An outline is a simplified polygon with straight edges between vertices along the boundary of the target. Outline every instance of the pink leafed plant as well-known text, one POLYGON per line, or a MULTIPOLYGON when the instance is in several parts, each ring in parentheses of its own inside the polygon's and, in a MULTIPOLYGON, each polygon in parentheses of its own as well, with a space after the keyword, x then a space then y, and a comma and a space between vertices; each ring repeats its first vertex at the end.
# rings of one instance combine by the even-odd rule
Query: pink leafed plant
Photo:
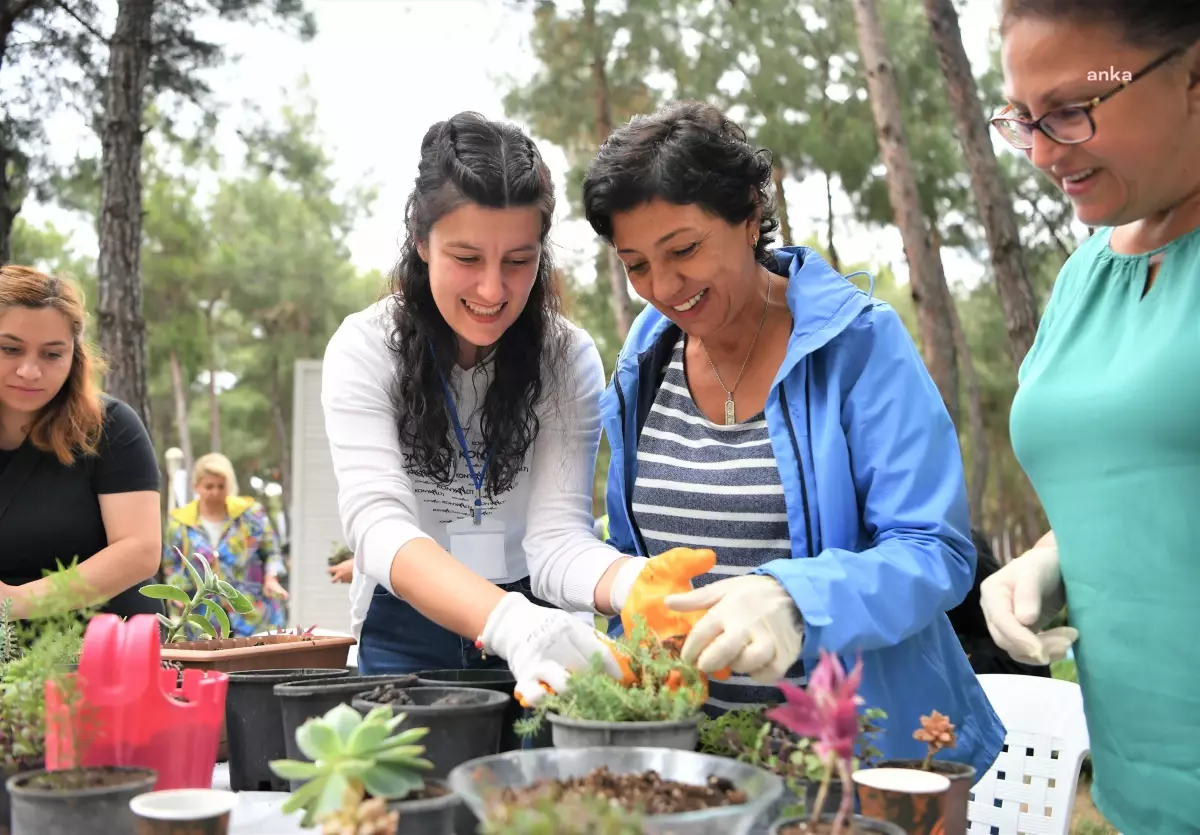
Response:
POLYGON ((859 733, 858 710, 863 700, 856 694, 862 678, 862 664, 861 653, 853 670, 847 674, 836 655, 822 650, 819 662, 809 679, 806 689, 781 682, 777 685, 786 698, 785 703, 767 712, 766 716, 798 735, 815 739, 814 750, 826 765, 811 819, 814 828, 820 819, 835 768, 843 784, 841 803, 829 835, 840 835, 846 822, 852 820, 854 796, 850 775, 855 743, 859 733))

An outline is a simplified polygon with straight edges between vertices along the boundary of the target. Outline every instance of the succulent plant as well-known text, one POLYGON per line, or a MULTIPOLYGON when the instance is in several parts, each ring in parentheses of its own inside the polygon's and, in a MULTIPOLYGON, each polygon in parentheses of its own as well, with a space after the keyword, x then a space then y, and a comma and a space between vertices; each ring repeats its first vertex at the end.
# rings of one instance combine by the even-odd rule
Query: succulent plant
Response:
POLYGON ((348 705, 340 704, 321 717, 308 720, 296 730, 296 741, 302 753, 311 761, 279 760, 270 762, 270 768, 280 778, 306 782, 285 801, 282 811, 289 813, 303 809, 305 814, 301 825, 307 827, 335 816, 354 816, 366 796, 384 800, 398 800, 425 788, 421 772, 432 768, 432 764, 421 757, 426 748, 416 743, 428 733, 428 728, 411 728, 396 734, 397 727, 405 721, 405 714, 393 714, 390 706, 377 707, 364 716, 348 705))
POLYGON ((948 717, 934 710, 930 716, 924 716, 920 717, 921 728, 913 732, 913 738, 918 741, 926 743, 928 747, 927 753, 922 766, 924 770, 932 770, 932 758, 943 749, 955 747, 957 742, 955 727, 950 721, 948 717))
POLYGON ((218 578, 205 558, 197 558, 203 569, 202 574, 177 547, 176 552, 195 588, 191 596, 181 587, 171 584, 153 584, 144 586, 138 591, 148 598, 171 601, 183 607, 175 619, 158 614, 159 621, 167 628, 166 643, 188 639, 187 630, 189 626, 211 638, 228 638, 231 630, 230 620, 221 602, 226 600, 234 612, 248 618, 254 615, 255 609, 251 601, 227 582, 218 578), (197 613, 202 606, 206 616, 197 613))
POLYGON ((639 835, 643 832, 641 815, 626 810, 621 806, 598 798, 574 799, 562 801, 543 799, 531 808, 495 805, 490 808, 487 819, 480 827, 480 835, 639 835))

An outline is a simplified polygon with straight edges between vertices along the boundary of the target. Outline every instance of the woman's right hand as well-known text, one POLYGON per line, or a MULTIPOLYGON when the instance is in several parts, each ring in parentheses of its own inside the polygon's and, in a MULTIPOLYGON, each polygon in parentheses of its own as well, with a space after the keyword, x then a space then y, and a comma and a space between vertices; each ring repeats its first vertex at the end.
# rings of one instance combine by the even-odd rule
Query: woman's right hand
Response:
POLYGON ((1078 637, 1078 631, 1070 626, 1035 632, 1063 608, 1065 599, 1057 546, 1035 546, 983 581, 980 586, 980 603, 991 635, 996 644, 1018 662, 1033 665, 1045 665, 1065 657, 1068 648, 1078 637))
POLYGON ((498 603, 489 616, 481 636, 484 651, 505 658, 516 680, 516 697, 524 706, 534 706, 548 690, 560 693, 568 689, 569 674, 588 665, 593 655, 601 653, 605 661, 606 671, 617 680, 624 679, 624 674, 606 636, 565 611, 535 605, 520 593, 510 592, 498 603))
POLYGON ((336 583, 349 583, 352 581, 354 568, 354 558, 349 558, 333 566, 328 566, 327 571, 331 577, 331 582, 336 583))

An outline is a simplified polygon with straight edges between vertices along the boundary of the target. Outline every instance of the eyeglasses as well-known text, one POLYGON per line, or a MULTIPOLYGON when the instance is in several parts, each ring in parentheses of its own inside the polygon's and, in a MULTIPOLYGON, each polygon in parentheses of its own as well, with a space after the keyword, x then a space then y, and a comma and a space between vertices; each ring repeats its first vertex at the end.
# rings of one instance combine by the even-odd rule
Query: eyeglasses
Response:
POLYGON ((1011 105, 990 121, 1004 139, 1016 148, 1024 150, 1032 148, 1034 130, 1040 131, 1057 144, 1070 145, 1087 142, 1094 136, 1096 128, 1092 113, 1097 106, 1185 51, 1186 47, 1177 47, 1156 59, 1108 92, 1082 103, 1063 107, 1053 110, 1034 120, 1003 115, 1012 110, 1011 105))

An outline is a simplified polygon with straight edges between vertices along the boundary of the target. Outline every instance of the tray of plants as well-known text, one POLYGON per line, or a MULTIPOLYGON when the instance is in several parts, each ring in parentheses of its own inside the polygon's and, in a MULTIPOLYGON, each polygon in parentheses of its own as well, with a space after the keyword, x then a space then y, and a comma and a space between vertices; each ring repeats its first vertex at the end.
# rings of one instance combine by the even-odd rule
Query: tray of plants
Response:
POLYGON ((498 754, 467 762, 451 771, 447 783, 483 821, 495 822, 518 814, 521 809, 537 809, 545 803, 570 804, 596 797, 642 815, 642 830, 649 835, 746 835, 757 819, 771 807, 783 791, 782 779, 761 769, 724 758, 687 751, 658 748, 600 747, 596 748, 544 749, 498 754))

